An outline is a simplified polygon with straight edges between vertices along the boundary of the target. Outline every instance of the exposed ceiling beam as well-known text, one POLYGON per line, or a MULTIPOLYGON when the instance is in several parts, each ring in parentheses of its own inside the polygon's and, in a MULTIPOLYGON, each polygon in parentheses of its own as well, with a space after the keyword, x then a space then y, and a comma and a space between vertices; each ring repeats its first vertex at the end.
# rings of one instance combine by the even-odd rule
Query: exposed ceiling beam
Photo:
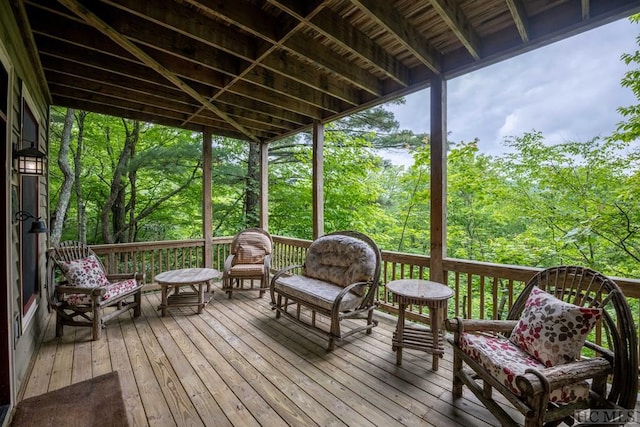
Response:
POLYGON ((384 28, 390 33, 412 53, 419 60, 436 74, 441 73, 441 59, 440 54, 423 35, 407 22, 405 18, 401 16, 390 1, 364 0, 350 0, 356 5, 368 16, 378 24, 384 28))
POLYGON ((581 0, 582 12, 582 20, 586 20, 590 19, 590 0, 581 0))
POLYGON ((431 0, 431 4, 440 15, 443 20, 449 27, 475 60, 479 60, 481 56, 481 48, 479 38, 474 30, 457 2, 452 0, 431 0))
MULTIPOLYGON (((522 0, 506 0, 507 5, 511 13, 514 23, 523 42, 523 43, 527 43, 529 40, 529 23, 524 4, 522 0)), ((587 1, 589 0, 582 0, 587 1)))
POLYGON ((204 107, 214 112, 224 120, 254 142, 259 142, 259 139, 245 128, 229 117, 225 113, 215 106, 206 98, 201 95, 189 85, 156 61, 150 56, 136 45, 111 27, 90 11, 76 0, 57 0, 62 4, 84 20, 114 41, 148 66, 166 78, 186 93, 198 100, 204 107))
POLYGON ((365 60, 368 64, 403 86, 409 86, 409 70, 404 65, 389 54, 365 34, 360 31, 336 13, 326 8, 321 10, 311 19, 307 19, 305 3, 294 0, 270 0, 270 3, 274 4, 345 49, 365 60))

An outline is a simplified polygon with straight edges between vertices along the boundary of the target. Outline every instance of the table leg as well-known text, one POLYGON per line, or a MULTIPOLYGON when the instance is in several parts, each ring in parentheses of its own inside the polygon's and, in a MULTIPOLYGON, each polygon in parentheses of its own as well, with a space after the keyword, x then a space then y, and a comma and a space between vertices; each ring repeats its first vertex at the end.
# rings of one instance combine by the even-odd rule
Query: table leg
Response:
POLYGON ((403 340, 405 321, 405 314, 406 304, 402 303, 399 303, 399 313, 397 326, 396 331, 396 340, 397 344, 396 347, 396 365, 401 367, 402 359, 402 352, 403 340))
POLYGON ((168 295, 168 286, 166 285, 161 285, 161 316, 164 317, 167 315, 168 295))
POLYGON ((202 313, 204 305, 204 288, 205 282, 200 282, 198 285, 198 303, 197 312, 198 314, 202 313))
POLYGON ((440 311, 438 307, 429 307, 431 322, 431 327, 433 343, 432 364, 432 370, 437 372, 439 365, 440 353, 439 349, 440 349, 439 343, 440 329, 441 318, 440 317, 440 311))

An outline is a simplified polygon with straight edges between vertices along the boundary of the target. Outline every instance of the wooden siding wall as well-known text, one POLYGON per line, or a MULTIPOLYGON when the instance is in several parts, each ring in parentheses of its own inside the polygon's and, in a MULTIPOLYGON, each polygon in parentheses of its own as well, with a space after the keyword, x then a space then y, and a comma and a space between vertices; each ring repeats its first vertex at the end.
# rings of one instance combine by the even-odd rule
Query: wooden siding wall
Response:
MULTIPOLYGON (((26 44, 21 35, 20 24, 16 22, 10 2, 0 2, 0 42, 8 55, 11 67, 9 71, 10 92, 8 126, 8 134, 5 149, 8 161, 12 163, 12 144, 17 144, 20 140, 22 103, 24 88, 28 92, 34 112, 39 121, 38 147, 42 151, 47 152, 48 103, 44 100, 48 97, 39 83, 38 73, 25 48, 26 44)), ((14 399, 24 380, 31 359, 44 332, 45 321, 48 315, 44 293, 44 285, 47 239, 46 235, 38 236, 39 258, 39 295, 36 312, 27 325, 22 317, 20 253, 20 224, 12 224, 10 214, 5 225, 11 231, 8 242, 10 258, 8 261, 7 280, 10 285, 8 290, 10 304, 9 313, 1 313, 9 318, 13 352, 11 356, 13 372, 12 394, 14 399)), ((14 190, 20 195, 20 176, 14 172, 5 178, 8 182, 8 195, 4 205, 7 213, 15 212, 20 206, 14 206, 11 195, 14 190)), ((45 178, 40 178, 38 189, 39 199, 38 203, 39 213, 46 222, 48 209, 48 190, 45 178)))

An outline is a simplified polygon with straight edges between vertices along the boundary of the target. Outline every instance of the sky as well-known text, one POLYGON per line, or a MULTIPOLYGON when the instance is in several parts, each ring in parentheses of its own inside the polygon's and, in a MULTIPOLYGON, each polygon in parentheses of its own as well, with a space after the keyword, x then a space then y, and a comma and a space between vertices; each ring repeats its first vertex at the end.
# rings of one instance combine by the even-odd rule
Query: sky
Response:
MULTIPOLYGON (((475 138, 479 138, 478 147, 482 153, 499 156, 508 150, 503 143, 505 137, 522 135, 533 130, 540 131, 549 145, 570 141, 582 141, 609 135, 623 118, 617 111, 618 107, 638 103, 630 89, 621 87, 620 82, 626 71, 631 69, 620 60, 622 53, 631 53, 638 49, 636 38, 640 32, 640 26, 623 19, 457 78, 447 81, 447 128, 451 142, 471 141, 475 138)), ((401 129, 408 129, 416 133, 429 133, 429 88, 405 97, 406 103, 402 105, 386 105, 387 109, 393 111, 401 129)), ((387 155, 396 164, 410 164, 409 156, 401 151, 387 155)))

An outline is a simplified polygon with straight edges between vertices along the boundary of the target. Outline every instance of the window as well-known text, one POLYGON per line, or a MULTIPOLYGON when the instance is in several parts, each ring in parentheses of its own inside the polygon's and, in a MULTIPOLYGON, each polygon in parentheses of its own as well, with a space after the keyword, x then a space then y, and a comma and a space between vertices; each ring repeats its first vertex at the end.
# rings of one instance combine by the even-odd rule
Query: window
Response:
MULTIPOLYGON (((32 307, 35 311, 35 304, 39 291, 38 248, 38 235, 28 233, 30 222, 26 221, 20 223, 21 249, 21 270, 22 314, 26 317, 32 307)), ((38 195, 39 178, 35 176, 25 176, 20 176, 21 196, 21 209, 39 217, 38 211, 39 201, 38 195)), ((22 113, 22 131, 19 149, 28 148, 33 141, 38 142, 39 128, 38 121, 26 98, 23 98, 22 113)))

